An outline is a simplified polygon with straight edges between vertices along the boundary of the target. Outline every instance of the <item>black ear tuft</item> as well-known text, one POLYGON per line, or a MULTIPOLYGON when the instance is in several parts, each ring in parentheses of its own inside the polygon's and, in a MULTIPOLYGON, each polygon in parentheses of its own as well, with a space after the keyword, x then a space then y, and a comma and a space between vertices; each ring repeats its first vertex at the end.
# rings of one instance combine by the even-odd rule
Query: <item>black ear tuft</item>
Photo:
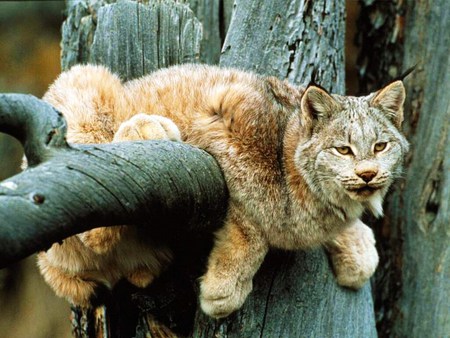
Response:
POLYGON ((409 68, 404 72, 393 80, 390 82, 394 82, 399 80, 402 81, 410 74, 414 71, 418 64, 415 65, 409 68))
POLYGON ((404 79, 414 71, 418 64, 415 65, 409 68, 401 74, 393 79, 391 80, 382 87, 384 87, 388 86, 388 85, 393 83, 397 81, 402 81, 402 83, 404 79))

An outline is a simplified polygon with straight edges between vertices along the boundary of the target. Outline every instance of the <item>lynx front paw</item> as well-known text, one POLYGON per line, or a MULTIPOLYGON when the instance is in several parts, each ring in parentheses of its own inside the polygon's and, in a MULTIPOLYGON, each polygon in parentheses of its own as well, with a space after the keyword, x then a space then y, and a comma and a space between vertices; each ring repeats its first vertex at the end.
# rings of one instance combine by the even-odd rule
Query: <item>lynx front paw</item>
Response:
POLYGON ((331 259, 338 283, 343 286, 355 289, 359 289, 368 281, 375 271, 378 264, 379 259, 377 251, 375 247, 375 241, 372 230, 361 222, 361 225, 349 228, 345 233, 337 237, 328 248, 331 255, 331 259))
POLYGON ((203 279, 200 286, 200 304, 203 311, 208 315, 212 317, 219 318, 225 317, 240 308, 243 304, 248 295, 252 289, 252 280, 248 280, 243 282, 238 282, 233 278, 227 279, 222 276, 212 277, 207 274, 203 279))
POLYGON ((141 113, 134 116, 127 121, 121 124, 113 139, 114 142, 120 141, 143 140, 154 140, 158 139, 163 140, 181 141, 181 136, 178 128, 170 119, 157 115, 149 115, 141 113))

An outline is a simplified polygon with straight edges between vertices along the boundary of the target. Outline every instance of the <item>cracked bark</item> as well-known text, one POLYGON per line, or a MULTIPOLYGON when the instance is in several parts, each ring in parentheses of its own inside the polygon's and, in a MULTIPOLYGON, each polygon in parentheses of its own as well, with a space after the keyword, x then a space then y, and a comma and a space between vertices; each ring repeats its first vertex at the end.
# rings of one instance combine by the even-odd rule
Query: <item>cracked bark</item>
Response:
MULTIPOLYGON (((254 289, 241 310, 224 320, 216 321, 206 317, 198 310, 195 278, 199 276, 203 267, 201 261, 210 243, 202 238, 183 241, 189 245, 177 247, 179 257, 164 275, 146 290, 137 290, 125 283, 120 284, 110 293, 99 289, 99 302, 107 305, 85 314, 75 308, 73 320, 76 337, 107 336, 165 337, 177 335, 199 337, 251 337, 296 336, 320 337, 333 336, 376 337, 370 284, 357 292, 341 288, 337 285, 323 250, 319 249, 306 252, 271 252, 254 279, 254 289)), ((240 1, 236 3, 220 61, 222 66, 231 66, 289 79, 295 83, 307 83, 316 68, 320 84, 337 93, 344 92, 343 36, 344 26, 344 1, 261 1, 240 1)), ((157 19, 162 33, 167 22, 161 18, 162 9, 151 1, 139 3, 123 1, 116 4, 101 0, 83 0, 69 7, 69 16, 63 28, 63 70, 78 62, 104 63, 124 79, 135 78, 158 67, 174 63, 196 61, 199 51, 198 23, 185 6, 167 1, 158 4, 167 7, 167 16, 177 7, 184 14, 173 17, 188 18, 188 26, 195 34, 182 36, 187 41, 172 45, 163 40, 169 38, 179 39, 178 35, 162 35, 157 45, 152 29, 157 19), (184 44, 194 49, 187 53, 171 52, 170 48, 184 44), (150 56, 158 56, 158 62, 150 62, 150 56)), ((95 146, 96 155, 107 160, 110 156, 95 146)), ((129 172, 133 181, 140 181, 139 177, 129 172)), ((125 193, 120 188, 115 197, 125 193)), ((180 27, 172 21, 170 27, 180 27)), ((78 161, 74 166, 80 168, 78 161)))
POLYGON ((170 65, 182 63, 195 63, 199 61, 202 32, 201 24, 194 15, 187 5, 179 3, 175 4, 170 1, 147 1, 139 2, 131 1, 99 0, 69 2, 68 11, 68 17, 62 28, 62 54, 61 65, 63 70, 67 70, 73 65, 79 63, 90 63, 107 65, 115 73, 121 74, 124 80, 129 80, 170 65))
POLYGON ((341 66, 344 62, 344 44, 343 33, 345 29, 345 4, 341 1, 307 1, 296 0, 292 1, 237 1, 228 34, 225 40, 219 65, 226 66, 234 66, 255 72, 287 79, 293 83, 306 85, 310 80, 314 69, 317 68, 317 77, 322 85, 332 92, 344 94, 344 70, 341 66))
POLYGON ((405 69, 416 64, 416 70, 405 80, 407 95, 404 128, 412 147, 407 161, 405 179, 396 185, 387 200, 386 216, 383 223, 378 225, 383 263, 377 274, 376 309, 380 336, 409 337, 446 337, 450 331, 450 312, 447 300, 450 293, 450 261, 448 257, 450 239, 448 229, 450 222, 449 204, 450 198, 450 158, 449 120, 450 116, 450 65, 448 54, 450 19, 450 10, 445 0, 416 2, 409 1, 380 2, 364 1, 361 21, 364 25, 361 36, 365 50, 361 82, 368 88, 385 83, 405 69))

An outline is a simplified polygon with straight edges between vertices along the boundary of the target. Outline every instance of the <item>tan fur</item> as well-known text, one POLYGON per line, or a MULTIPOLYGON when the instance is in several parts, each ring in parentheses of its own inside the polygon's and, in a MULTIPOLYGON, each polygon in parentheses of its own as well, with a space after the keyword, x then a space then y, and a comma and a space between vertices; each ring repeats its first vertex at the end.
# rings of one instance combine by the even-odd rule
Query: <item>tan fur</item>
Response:
POLYGON ((332 262, 338 283, 341 285, 356 289, 361 288, 364 284, 373 274, 378 264, 378 255, 375 246, 375 241, 372 230, 363 224, 360 220, 356 220, 352 225, 326 244, 326 247, 331 255, 332 262))
MULTIPOLYGON (((224 227, 218 231, 215 245, 209 258, 207 272, 201 279, 200 301, 203 311, 214 317, 226 316, 241 306, 252 288, 252 279, 269 248, 304 249, 325 245, 329 250, 338 282, 352 288, 360 287, 372 274, 378 262, 372 231, 359 220, 365 208, 377 215, 382 215, 381 201, 392 181, 401 171, 401 162, 409 146, 398 129, 404 98, 398 84, 362 98, 333 95, 318 87, 298 88, 284 81, 235 70, 196 65, 174 66, 124 84, 102 67, 88 65, 75 67, 60 76, 43 98, 62 112, 69 122, 69 141, 87 143, 156 138, 178 140, 203 148, 215 157, 223 170, 230 193, 230 205, 224 227), (338 151, 348 147, 349 154, 343 155, 338 151), (383 148, 387 144, 386 149, 376 152, 373 147, 383 148)), ((140 242, 133 227, 98 228, 67 239, 62 245, 56 244, 46 253, 40 253, 39 264, 45 279, 58 293, 76 304, 88 305, 94 282, 111 286, 120 278, 125 277, 138 286, 146 286, 171 259, 167 249, 155 248, 140 242)))

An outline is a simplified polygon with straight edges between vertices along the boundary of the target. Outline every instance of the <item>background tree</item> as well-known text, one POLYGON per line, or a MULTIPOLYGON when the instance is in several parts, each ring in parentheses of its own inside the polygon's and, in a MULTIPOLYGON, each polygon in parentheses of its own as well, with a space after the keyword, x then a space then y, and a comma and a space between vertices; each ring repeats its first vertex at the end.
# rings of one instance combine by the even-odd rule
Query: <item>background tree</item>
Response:
POLYGON ((404 130, 411 144, 411 150, 407 162, 404 181, 397 185, 387 200, 386 215, 381 224, 375 226, 382 249, 381 267, 377 274, 376 304, 379 332, 381 336, 420 337, 446 337, 450 331, 450 308, 447 300, 450 294, 450 265, 449 252, 450 234, 449 230, 450 220, 449 206, 450 200, 450 141, 449 137, 450 119, 450 60, 449 56, 450 36, 450 9, 446 0, 428 1, 371 1, 363 0, 360 21, 360 37, 362 44, 360 58, 361 90, 371 90, 399 75, 404 69, 416 65, 416 69, 406 81, 407 98, 405 108, 404 130))

